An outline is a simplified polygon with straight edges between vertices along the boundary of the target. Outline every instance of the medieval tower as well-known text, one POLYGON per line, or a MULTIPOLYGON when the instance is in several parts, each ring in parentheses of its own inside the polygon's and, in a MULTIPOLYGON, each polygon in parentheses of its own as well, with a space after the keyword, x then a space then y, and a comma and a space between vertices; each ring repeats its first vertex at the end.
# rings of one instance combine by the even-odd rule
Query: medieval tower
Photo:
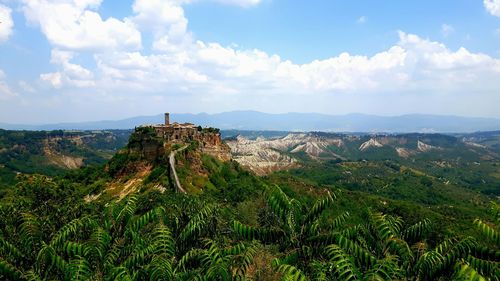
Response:
POLYGON ((169 113, 166 113, 164 114, 165 122, 164 124, 167 126, 170 125, 169 120, 169 113))

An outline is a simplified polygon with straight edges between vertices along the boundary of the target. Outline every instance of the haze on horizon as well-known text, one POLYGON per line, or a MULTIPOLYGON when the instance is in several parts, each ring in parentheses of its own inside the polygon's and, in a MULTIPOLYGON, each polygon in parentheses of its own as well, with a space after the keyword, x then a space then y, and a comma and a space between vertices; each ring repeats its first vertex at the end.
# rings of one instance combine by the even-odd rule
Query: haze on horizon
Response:
POLYGON ((240 110, 255 110, 272 113, 297 112, 314 112, 336 115, 355 113, 382 115, 429 114, 500 118, 500 0, 469 1, 465 0, 421 1, 296 1, 274 0, 130 0, 122 1, 100 0, 0 0, 0 123, 48 123, 108 120, 170 112, 211 113, 240 110))

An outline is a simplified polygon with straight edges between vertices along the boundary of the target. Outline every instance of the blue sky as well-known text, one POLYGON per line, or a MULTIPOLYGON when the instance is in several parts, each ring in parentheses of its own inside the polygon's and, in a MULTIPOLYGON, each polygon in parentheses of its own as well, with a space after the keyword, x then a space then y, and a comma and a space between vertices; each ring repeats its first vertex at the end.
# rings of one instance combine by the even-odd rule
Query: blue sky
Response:
POLYGON ((493 117, 500 119, 500 0, 376 1, 204 0, 128 0, 124 1, 98 0, 0 0, 0 122, 19 123, 39 123, 123 118, 138 115, 153 115, 164 111, 177 112, 216 112, 236 110, 258 110, 268 112, 319 112, 331 114, 362 113, 384 115, 395 115, 416 113, 493 117))

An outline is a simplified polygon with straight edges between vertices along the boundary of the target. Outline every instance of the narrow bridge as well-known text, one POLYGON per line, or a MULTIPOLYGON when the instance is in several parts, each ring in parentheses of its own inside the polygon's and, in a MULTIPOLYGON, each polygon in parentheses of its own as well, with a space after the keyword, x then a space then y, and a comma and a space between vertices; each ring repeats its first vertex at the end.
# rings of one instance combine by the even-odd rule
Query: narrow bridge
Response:
POLYGON ((171 174, 173 175, 174 181, 174 186, 177 192, 186 193, 186 192, 182 187, 180 183, 179 178, 176 171, 175 166, 175 155, 179 152, 187 148, 189 146, 187 145, 184 146, 176 150, 170 152, 169 157, 169 162, 171 170, 171 174))

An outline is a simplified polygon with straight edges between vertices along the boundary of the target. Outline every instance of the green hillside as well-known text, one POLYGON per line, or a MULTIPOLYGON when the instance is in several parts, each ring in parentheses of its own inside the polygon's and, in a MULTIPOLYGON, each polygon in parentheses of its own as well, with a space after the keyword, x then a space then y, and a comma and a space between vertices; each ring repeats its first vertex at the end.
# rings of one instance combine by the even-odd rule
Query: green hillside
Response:
POLYGON ((75 169, 81 167, 90 165, 101 164, 110 159, 113 154, 127 143, 131 131, 125 130, 100 131, 10 131, 0 129, 0 190, 4 187, 16 183, 16 174, 30 174, 37 173, 52 176, 64 174, 69 169, 75 169))
MULTIPOLYGON (((17 183, 7 185, 0 199, 0 213, 4 219, 0 223, 0 279, 15 280, 183 280, 499 280, 500 255, 498 191, 498 159, 490 159, 472 167, 456 165, 440 170, 427 164, 435 158, 397 159, 376 158, 355 160, 315 159, 303 154, 300 167, 259 177, 232 161, 223 162, 202 152, 198 143, 192 142, 175 156, 176 168, 187 194, 175 192, 169 158, 170 152, 180 149, 181 145, 166 145, 149 129, 137 129, 127 144, 103 164, 91 165, 53 176, 25 174, 18 176, 17 183), (491 175, 489 185, 474 185, 474 175, 491 175)), ((452 154, 444 154, 436 158, 447 162, 453 153, 460 153, 451 138, 425 139, 425 141, 448 149, 452 154)), ((103 148, 105 143, 96 142, 92 148, 103 148)), ((38 138, 37 143, 47 139, 45 135, 38 138)))

